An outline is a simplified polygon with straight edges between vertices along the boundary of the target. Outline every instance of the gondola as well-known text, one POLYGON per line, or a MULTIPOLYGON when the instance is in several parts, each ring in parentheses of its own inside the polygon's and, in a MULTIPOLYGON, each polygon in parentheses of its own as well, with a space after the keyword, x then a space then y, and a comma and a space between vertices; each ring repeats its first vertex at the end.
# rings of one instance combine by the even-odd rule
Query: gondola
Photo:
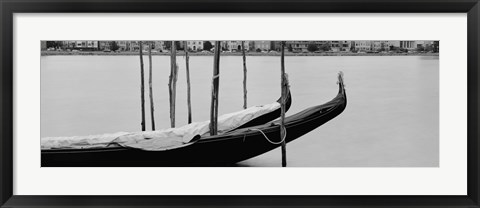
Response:
MULTIPOLYGON (((114 146, 106 148, 88 149, 76 149, 72 150, 64 149, 60 149, 42 150, 41 161, 42 167, 168 167, 229 166, 238 162, 263 154, 280 146, 280 121, 276 120, 258 125, 239 128, 233 131, 220 135, 202 137, 180 148, 176 148, 163 151, 147 151, 135 148, 128 148, 121 146, 114 146)), ((292 141, 324 124, 343 112, 347 102, 343 79, 341 72, 338 77, 339 90, 336 97, 330 101, 322 105, 311 107, 300 112, 285 118, 285 128, 287 133, 285 139, 286 143, 292 141)))

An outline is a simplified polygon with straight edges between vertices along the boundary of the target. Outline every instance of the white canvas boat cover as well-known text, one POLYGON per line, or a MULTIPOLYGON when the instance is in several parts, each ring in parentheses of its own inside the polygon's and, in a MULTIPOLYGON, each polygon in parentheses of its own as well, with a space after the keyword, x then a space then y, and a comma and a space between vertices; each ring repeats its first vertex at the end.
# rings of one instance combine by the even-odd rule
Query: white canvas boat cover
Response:
MULTIPOLYGON (((121 146, 153 151, 159 151, 171 149, 179 147, 189 143, 194 137, 198 135, 202 136, 209 135, 209 125, 210 121, 196 122, 177 128, 172 128, 154 131, 132 132, 120 132, 109 134, 83 136, 63 137, 46 137, 41 139, 41 149, 72 149, 95 148, 107 147, 109 145, 116 144, 121 146)), ((267 113, 271 112, 280 108, 280 104, 277 102, 260 106, 251 107, 241 111, 222 115, 218 117, 218 134, 220 135, 236 128, 254 119, 267 113)))

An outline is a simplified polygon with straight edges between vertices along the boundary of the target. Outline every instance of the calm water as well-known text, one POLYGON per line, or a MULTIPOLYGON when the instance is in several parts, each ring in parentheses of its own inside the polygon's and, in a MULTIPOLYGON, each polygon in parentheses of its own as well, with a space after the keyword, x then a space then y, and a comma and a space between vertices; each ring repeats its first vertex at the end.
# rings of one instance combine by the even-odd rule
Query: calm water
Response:
MULTIPOLYGON (((307 167, 376 167, 439 166, 439 57, 395 56, 338 56, 286 57, 286 70, 289 76, 293 98, 292 106, 287 115, 291 115, 308 107, 326 102, 337 94, 336 75, 338 71, 344 71, 348 101, 347 108, 341 115, 317 129, 287 145, 288 166, 307 167)), ((43 56, 41 60, 41 136, 67 136, 97 134, 141 130, 140 99, 140 65, 138 56, 43 56)), ((248 80, 248 106, 264 104, 274 102, 280 95, 280 57, 247 56, 248 80)), ((219 114, 241 110, 243 103, 243 77, 242 58, 238 56, 221 56, 219 114)), ((193 121, 209 120, 209 116, 213 57, 195 56, 190 58, 193 121)), ((169 56, 153 56, 153 80, 156 129, 169 128, 169 116, 168 80, 170 68, 169 56)), ((179 72, 177 87, 177 102, 176 125, 181 126, 187 123, 185 59, 178 56, 179 72)), ((241 163, 238 166, 281 166, 281 152, 277 149, 241 163)), ((147 87, 146 91, 147 129, 151 129, 147 87)), ((145 56, 146 82, 148 79, 148 57, 145 56)))

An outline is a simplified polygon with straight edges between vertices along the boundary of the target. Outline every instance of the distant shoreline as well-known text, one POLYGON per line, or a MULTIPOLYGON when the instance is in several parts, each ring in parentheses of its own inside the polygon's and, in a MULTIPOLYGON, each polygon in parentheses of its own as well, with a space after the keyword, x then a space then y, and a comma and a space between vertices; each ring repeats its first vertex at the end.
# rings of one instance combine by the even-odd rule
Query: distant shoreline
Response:
MULTIPOLYGON (((362 53, 340 52, 332 52, 310 53, 312 52, 304 53, 300 53, 286 52, 284 56, 439 56, 439 53, 419 53, 415 52, 409 53, 362 53)), ((41 51, 41 56, 138 56, 140 52, 113 52, 93 51, 77 52, 55 51, 41 51)), ((279 52, 273 53, 249 52, 245 54, 248 56, 279 56, 282 54, 279 52)), ((189 52, 189 56, 213 56, 213 53, 189 52)), ((220 55, 225 56, 242 56, 242 52, 224 52, 220 55)), ((152 54, 152 56, 170 56, 170 53, 157 52, 152 54)), ((176 54, 183 57, 184 51, 180 51, 176 54)), ((148 53, 144 53, 144 55, 148 55, 148 53)))

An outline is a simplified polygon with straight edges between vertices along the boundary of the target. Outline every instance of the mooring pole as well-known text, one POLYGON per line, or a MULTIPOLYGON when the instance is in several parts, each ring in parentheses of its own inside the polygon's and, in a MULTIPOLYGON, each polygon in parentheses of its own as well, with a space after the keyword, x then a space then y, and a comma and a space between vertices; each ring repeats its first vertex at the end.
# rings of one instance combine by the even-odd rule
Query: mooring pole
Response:
POLYGON ((244 42, 246 41, 242 41, 242 46, 241 44, 242 49, 243 61, 243 83, 244 101, 243 108, 246 109, 247 107, 247 73, 246 60, 245 49, 244 42))
POLYGON ((149 92, 150 102, 151 120, 152 129, 154 132, 155 128, 154 111, 153 91, 152 80, 152 56, 151 51, 152 45, 150 42, 149 47, 149 92))
POLYGON ((220 54, 221 50, 220 41, 215 41, 215 42, 214 65, 212 83, 212 91, 210 117, 210 134, 213 135, 217 135, 218 109, 218 102, 219 90, 218 92, 219 84, 219 72, 220 54))
POLYGON ((169 86, 170 104, 170 113, 171 127, 174 128, 175 126, 175 109, 176 91, 177 71, 178 68, 176 62, 176 46, 175 41, 171 41, 171 70, 169 82, 169 86))
POLYGON ((281 145, 282 159, 282 167, 286 167, 286 143, 285 138, 286 130, 284 122, 285 118, 285 112, 286 106, 285 102, 287 97, 288 89, 288 83, 285 72, 284 57, 284 53, 285 41, 281 41, 281 117, 280 136, 282 141, 281 145))
POLYGON ((188 52, 187 41, 184 42, 184 46, 186 65, 186 69, 187 87, 187 96, 188 114, 188 123, 189 125, 192 121, 191 103, 191 92, 190 81, 189 64, 189 57, 188 52))
POLYGON ((145 131, 145 101, 144 82, 144 73, 143 54, 143 45, 142 41, 139 41, 139 50, 140 60, 141 78, 141 111, 142 115, 141 116, 142 122, 141 120, 142 131, 145 131))

